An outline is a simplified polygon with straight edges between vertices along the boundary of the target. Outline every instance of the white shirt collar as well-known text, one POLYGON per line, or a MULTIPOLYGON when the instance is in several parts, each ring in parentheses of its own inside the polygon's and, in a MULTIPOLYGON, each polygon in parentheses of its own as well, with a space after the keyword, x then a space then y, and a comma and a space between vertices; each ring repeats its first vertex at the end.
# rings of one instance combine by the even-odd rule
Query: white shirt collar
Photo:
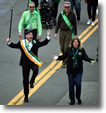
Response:
POLYGON ((31 42, 26 39, 27 43, 32 43, 32 40, 31 42))

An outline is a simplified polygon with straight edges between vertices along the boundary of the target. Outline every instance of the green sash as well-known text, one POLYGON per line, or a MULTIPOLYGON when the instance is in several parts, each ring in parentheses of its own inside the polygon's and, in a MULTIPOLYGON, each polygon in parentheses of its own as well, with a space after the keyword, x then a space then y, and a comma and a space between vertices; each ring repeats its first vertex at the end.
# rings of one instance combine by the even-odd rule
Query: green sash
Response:
POLYGON ((34 21, 35 17, 36 19, 37 17, 39 14, 40 13, 35 13, 35 14, 30 17, 32 18, 30 18, 24 23, 23 27, 26 28, 30 23, 34 21))
POLYGON ((69 28, 72 32, 72 37, 71 35, 72 39, 74 35, 73 31, 74 33, 73 28, 73 27, 66 15, 63 13, 63 12, 62 10, 61 14, 65 22, 69 28))
POLYGON ((32 0, 29 0, 29 4, 31 1, 32 0))
POLYGON ((76 56, 79 50, 78 48, 75 53, 74 48, 72 48, 73 58, 72 56, 73 64, 73 68, 79 67, 78 66, 78 62, 76 56))

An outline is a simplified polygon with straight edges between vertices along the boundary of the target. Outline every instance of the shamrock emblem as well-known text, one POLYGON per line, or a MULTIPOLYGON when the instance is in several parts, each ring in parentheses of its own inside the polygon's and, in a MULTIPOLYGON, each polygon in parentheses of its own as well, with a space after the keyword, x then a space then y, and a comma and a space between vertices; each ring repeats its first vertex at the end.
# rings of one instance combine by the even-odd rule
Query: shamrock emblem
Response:
POLYGON ((36 41, 34 40, 33 39, 33 43, 36 44, 36 41))

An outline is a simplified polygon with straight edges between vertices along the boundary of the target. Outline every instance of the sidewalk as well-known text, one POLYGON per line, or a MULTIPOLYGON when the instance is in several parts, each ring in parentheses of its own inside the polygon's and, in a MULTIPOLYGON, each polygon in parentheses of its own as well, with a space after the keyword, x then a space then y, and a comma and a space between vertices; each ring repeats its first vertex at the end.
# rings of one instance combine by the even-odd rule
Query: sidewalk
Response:
MULTIPOLYGON (((96 106, 100 105, 99 98, 100 97, 99 92, 99 87, 98 82, 83 82, 82 85, 82 92, 81 97, 82 101, 82 105, 87 106, 85 105, 89 106, 93 106, 91 107, 96 106)), ((66 105, 64 106, 69 105, 70 102, 69 97, 69 92, 65 93, 67 94, 55 105, 66 105)), ((77 103, 77 99, 75 105, 75 106, 79 106, 77 103)))

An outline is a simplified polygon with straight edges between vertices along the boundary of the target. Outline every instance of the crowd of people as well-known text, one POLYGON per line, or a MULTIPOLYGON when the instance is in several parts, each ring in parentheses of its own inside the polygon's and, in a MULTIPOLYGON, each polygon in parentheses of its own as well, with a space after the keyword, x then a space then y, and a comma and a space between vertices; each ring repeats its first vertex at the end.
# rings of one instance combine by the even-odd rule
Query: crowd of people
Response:
MULTIPOLYGON (((24 27, 24 39, 19 41, 17 44, 12 43, 10 36, 7 40, 7 43, 9 47, 13 48, 17 48, 21 50, 21 53, 20 64, 22 67, 23 81, 24 93, 25 97, 24 102, 28 102, 29 86, 30 83, 30 88, 34 88, 34 81, 38 73, 38 67, 41 67, 43 62, 38 58, 38 48, 43 46, 47 44, 50 40, 50 34, 51 36, 50 27, 50 22, 53 17, 54 21, 54 22, 56 26, 55 31, 54 38, 57 39, 58 35, 58 31, 59 33, 59 41, 60 49, 63 55, 59 56, 56 56, 52 59, 57 60, 61 60, 63 61, 62 66, 62 68, 67 68, 67 72, 69 83, 69 91, 70 105, 74 105, 75 103, 75 92, 74 87, 76 84, 76 99, 78 100, 78 104, 82 104, 81 95, 81 85, 83 69, 83 60, 87 61, 93 64, 96 63, 94 59, 88 57, 84 48, 81 47, 81 43, 78 37, 77 36, 77 21, 80 21, 81 13, 81 0, 64 0, 64 10, 57 16, 58 12, 58 8, 60 0, 42 0, 39 4, 39 0, 28 0, 28 10, 24 11, 19 22, 18 28, 19 36, 21 39, 22 37, 22 30, 24 27), (39 40, 41 39, 42 35, 42 19, 44 15, 46 19, 46 23, 48 26, 47 37, 44 41, 40 42, 39 40), (33 74, 31 79, 29 83, 29 73, 31 68, 33 70, 33 74), (74 13, 74 9, 76 10, 76 14, 74 13), (38 33, 38 37, 37 39, 37 35, 38 33)), ((98 3, 98 1, 96 0, 87 0, 88 18, 89 18, 87 24, 92 24, 90 25, 94 26, 94 22, 96 15, 96 11, 98 3)))

